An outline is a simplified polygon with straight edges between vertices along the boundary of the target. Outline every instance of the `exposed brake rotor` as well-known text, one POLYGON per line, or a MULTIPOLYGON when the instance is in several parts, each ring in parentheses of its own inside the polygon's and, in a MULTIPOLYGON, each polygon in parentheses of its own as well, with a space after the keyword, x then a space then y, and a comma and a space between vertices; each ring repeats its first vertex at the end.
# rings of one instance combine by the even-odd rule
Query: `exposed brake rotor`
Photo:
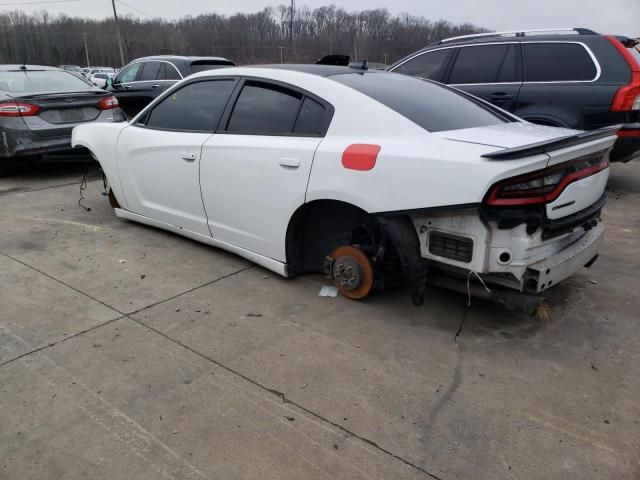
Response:
POLYGON ((373 288, 374 282, 374 270, 373 265, 367 254, 357 247, 353 246, 340 246, 331 255, 332 263, 330 271, 330 275, 332 280, 343 296, 352 299, 360 299, 365 297, 370 293, 373 288))

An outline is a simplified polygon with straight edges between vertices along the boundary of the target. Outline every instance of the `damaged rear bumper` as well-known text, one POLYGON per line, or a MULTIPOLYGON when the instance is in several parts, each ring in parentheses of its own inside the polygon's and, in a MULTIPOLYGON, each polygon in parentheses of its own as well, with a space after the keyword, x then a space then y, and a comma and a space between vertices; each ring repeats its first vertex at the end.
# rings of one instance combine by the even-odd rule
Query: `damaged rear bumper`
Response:
POLYGON ((582 267, 586 265, 590 265, 597 256, 604 238, 604 225, 600 222, 578 240, 558 253, 544 260, 529 265, 525 273, 524 290, 531 293, 539 293, 569 277, 582 267))

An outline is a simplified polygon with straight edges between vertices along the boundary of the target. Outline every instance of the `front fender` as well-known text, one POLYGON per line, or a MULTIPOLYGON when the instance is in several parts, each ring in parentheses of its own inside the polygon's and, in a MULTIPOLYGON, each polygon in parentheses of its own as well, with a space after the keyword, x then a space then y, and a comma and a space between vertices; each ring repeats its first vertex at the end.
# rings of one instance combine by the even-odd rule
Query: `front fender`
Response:
POLYGON ((118 139, 122 131, 129 126, 127 122, 120 123, 95 123, 77 126, 73 129, 72 134, 71 143, 73 147, 84 147, 88 149, 93 157, 100 165, 103 170, 116 197, 121 206, 127 208, 127 203, 126 196, 121 184, 119 176, 116 155, 116 147, 118 139))

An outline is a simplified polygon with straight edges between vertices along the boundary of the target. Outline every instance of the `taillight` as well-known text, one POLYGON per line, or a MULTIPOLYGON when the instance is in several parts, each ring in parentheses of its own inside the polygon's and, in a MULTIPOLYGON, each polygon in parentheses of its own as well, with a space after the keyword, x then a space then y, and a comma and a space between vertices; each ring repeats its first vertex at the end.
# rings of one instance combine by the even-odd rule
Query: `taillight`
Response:
POLYGON ((607 35, 606 37, 624 58, 631 70, 631 79, 629 84, 618 89, 611 105, 611 111, 623 111, 640 110, 640 66, 633 56, 623 44, 615 36, 607 35))
POLYGON ((99 107, 103 110, 107 110, 111 109, 118 108, 119 104, 118 99, 114 96, 109 96, 109 97, 102 99, 98 104, 99 107))
POLYGON ((0 103, 0 117, 12 117, 29 116, 33 116, 37 115, 40 110, 39 106, 26 103, 18 102, 6 102, 4 103, 0 103))
POLYGON ((522 206, 542 204, 554 201, 569 184, 595 174, 608 168, 609 164, 608 158, 603 154, 591 156, 569 162, 547 169, 507 179, 496 183, 491 189, 486 199, 486 203, 491 206, 522 206))

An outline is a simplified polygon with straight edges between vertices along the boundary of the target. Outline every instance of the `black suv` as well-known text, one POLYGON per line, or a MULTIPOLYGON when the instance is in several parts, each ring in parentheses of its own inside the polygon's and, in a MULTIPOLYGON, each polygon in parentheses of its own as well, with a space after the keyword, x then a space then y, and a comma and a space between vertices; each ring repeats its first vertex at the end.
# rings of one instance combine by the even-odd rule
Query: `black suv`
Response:
POLYGON ((450 38, 431 45, 393 64, 388 70, 438 81, 458 88, 484 99, 533 123, 587 130, 618 124, 624 124, 611 156, 611 161, 627 161, 640 155, 640 53, 638 40, 620 36, 602 35, 587 29, 575 28, 567 31, 555 30, 537 30, 521 32, 497 32, 450 38))
POLYGON ((137 59, 126 65, 108 85, 106 89, 116 96, 122 109, 128 117, 133 117, 163 91, 192 73, 235 65, 232 61, 219 57, 152 56, 151 56, 137 59))

